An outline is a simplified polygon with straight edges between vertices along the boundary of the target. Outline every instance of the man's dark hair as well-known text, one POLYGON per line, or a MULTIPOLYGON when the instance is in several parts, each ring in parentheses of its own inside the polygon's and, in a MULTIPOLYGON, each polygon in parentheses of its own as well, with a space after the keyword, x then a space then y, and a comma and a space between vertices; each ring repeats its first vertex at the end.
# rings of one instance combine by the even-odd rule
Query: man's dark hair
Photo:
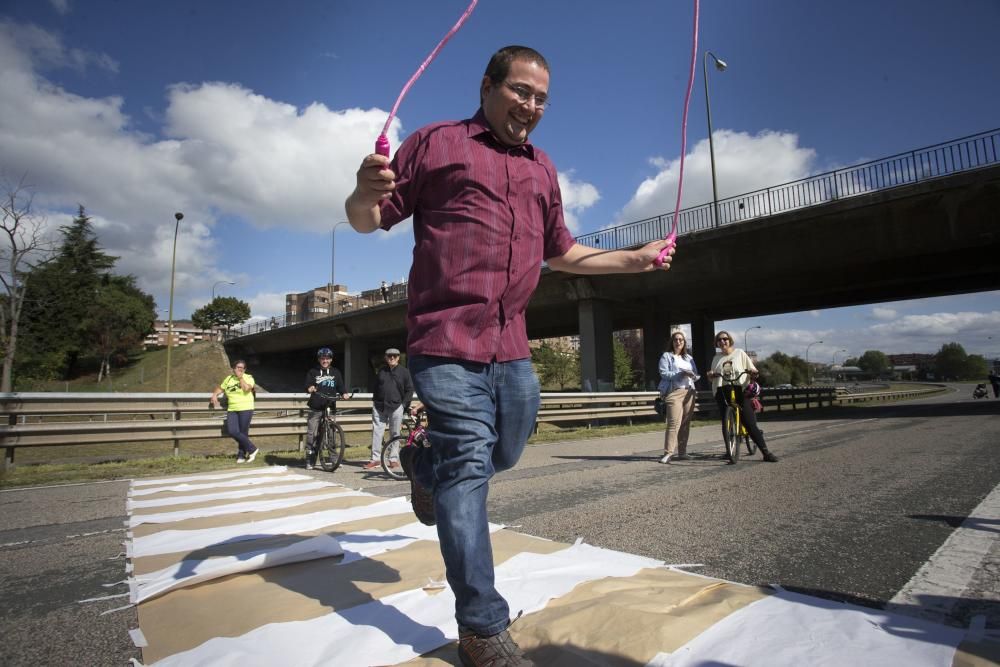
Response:
POLYGON ((544 57, 533 48, 517 45, 510 45, 499 49, 491 58, 483 75, 488 77, 494 85, 499 85, 506 79, 509 73, 511 64, 514 60, 523 60, 534 63, 544 68, 546 72, 550 72, 548 64, 544 57))

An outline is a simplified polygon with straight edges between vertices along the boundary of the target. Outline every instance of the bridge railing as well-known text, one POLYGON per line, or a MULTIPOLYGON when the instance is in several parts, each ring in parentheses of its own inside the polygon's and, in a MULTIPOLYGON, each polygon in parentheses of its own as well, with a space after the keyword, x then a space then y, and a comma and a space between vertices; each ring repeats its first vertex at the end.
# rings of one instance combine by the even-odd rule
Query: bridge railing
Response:
MULTIPOLYGON (((838 200, 902 186, 993 165, 1000 164, 1000 128, 962 138, 824 173, 719 200, 718 225, 714 224, 711 203, 681 210, 678 225, 679 235, 829 203, 838 200)), ((576 238, 579 243, 609 249, 616 249, 635 246, 666 236, 671 226, 673 214, 658 216, 605 229, 576 238)))

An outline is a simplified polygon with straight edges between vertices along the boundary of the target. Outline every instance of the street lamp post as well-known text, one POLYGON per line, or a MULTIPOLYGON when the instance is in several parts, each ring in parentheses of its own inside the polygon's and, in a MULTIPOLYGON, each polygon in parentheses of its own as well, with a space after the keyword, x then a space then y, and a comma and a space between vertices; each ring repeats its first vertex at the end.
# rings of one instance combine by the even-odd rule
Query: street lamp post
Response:
POLYGON ((329 310, 328 315, 332 317, 334 306, 334 295, 333 291, 335 287, 335 235, 337 227, 350 223, 346 221, 341 221, 334 224, 331 233, 331 269, 330 284, 328 289, 329 301, 329 310))
POLYGON ((756 326, 753 326, 747 329, 746 330, 744 336, 744 351, 749 355, 748 336, 748 331, 756 329, 760 329, 762 328, 761 324, 756 326))
POLYGON ((715 66, 718 71, 725 71, 727 64, 709 51, 705 51, 703 59, 703 75, 709 138, 713 196, 714 226, 719 227, 719 217, 716 173, 714 152, 713 131, 710 104, 707 69, 707 59, 710 55, 715 62, 715 66))
POLYGON ((177 239, 179 227, 179 223, 184 217, 182 212, 175 212, 175 231, 173 245, 170 288, 168 315, 168 331, 167 344, 166 369, 165 392, 170 393, 171 359, 171 352, 173 345, 173 333, 172 312, 174 296, 174 287, 176 256, 177 239))
POLYGON ((846 353, 849 351, 845 349, 840 349, 842 350, 838 350, 833 353, 832 361, 831 365, 835 365, 836 363, 836 358, 837 354, 842 353, 840 352, 846 353))
POLYGON ((215 289, 218 285, 222 284, 235 285, 235 282, 222 280, 223 281, 217 281, 213 284, 212 291, 212 300, 215 301, 215 289))
POLYGON ((812 386, 812 370, 809 364, 809 351, 812 346, 818 344, 823 344, 822 340, 816 341, 807 345, 806 356, 806 361, 808 378, 808 383, 812 386))

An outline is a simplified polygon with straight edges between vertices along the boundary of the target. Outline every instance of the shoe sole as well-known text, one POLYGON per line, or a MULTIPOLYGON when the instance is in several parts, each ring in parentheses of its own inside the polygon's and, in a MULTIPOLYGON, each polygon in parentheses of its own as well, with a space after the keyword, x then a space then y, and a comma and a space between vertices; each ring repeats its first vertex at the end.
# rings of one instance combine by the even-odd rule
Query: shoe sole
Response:
POLYGON ((414 478, 412 471, 412 457, 416 447, 411 446, 402 448, 400 452, 400 463, 406 476, 410 483, 410 495, 411 505, 415 515, 422 524, 429 526, 436 525, 433 495, 419 484, 414 478))

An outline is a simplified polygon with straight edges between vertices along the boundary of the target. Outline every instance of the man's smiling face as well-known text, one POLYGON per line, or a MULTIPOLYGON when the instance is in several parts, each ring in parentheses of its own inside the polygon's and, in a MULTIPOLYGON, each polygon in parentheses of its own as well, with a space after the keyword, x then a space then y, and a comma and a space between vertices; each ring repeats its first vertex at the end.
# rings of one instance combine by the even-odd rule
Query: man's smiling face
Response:
POLYGON ((481 86, 482 106, 487 120, 495 136, 506 146, 513 147, 524 143, 543 115, 545 109, 536 104, 536 98, 544 98, 548 96, 549 72, 536 62, 520 59, 516 59, 511 62, 508 74, 504 81, 496 84, 486 75, 483 79, 481 86), (525 102, 520 99, 516 90, 529 92, 529 97, 525 102))

